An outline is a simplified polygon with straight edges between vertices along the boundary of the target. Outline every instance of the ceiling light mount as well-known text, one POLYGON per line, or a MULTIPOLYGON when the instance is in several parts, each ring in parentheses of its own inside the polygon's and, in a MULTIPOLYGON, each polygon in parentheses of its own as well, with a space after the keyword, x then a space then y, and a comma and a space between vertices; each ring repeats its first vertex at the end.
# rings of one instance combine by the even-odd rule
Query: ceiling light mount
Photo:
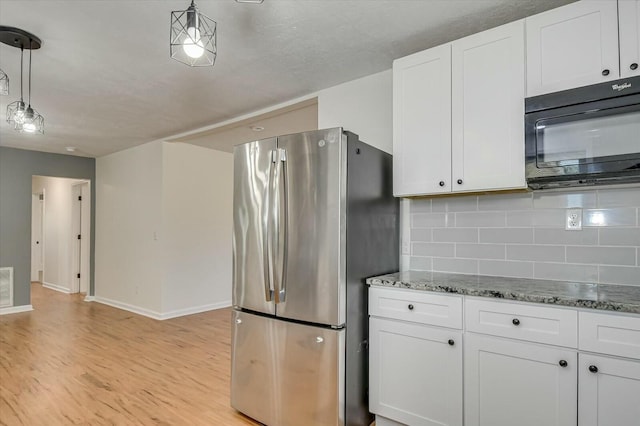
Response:
POLYGON ((216 22, 200 12, 193 0, 187 10, 181 11, 172 11, 171 16, 170 41, 170 57, 191 67, 213 66, 217 55, 216 36, 216 22))
POLYGON ((29 32, 18 28, 6 26, 0 26, 0 42, 19 49, 36 50, 41 48, 42 42, 40 38, 29 32))

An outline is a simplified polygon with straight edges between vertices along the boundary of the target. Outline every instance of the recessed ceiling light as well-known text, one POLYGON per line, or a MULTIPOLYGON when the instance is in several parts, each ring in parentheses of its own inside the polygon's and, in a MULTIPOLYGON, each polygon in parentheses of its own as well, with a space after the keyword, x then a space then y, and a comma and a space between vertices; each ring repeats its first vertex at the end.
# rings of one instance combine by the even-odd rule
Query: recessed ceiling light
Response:
POLYGON ((263 126, 259 126, 255 125, 257 126, 250 126, 250 129, 256 132, 260 132, 264 130, 265 128, 263 126))
POLYGON ((69 146, 64 149, 68 152, 74 152, 76 151, 76 147, 70 146, 69 146))

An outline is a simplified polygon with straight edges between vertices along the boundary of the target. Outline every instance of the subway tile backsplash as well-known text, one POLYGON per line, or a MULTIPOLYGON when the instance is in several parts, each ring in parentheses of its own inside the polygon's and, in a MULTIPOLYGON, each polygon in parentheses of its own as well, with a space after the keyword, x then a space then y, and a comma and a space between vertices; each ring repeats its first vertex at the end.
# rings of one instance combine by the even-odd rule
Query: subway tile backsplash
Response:
POLYGON ((410 269, 458 273, 632 285, 640 285, 640 187, 624 188, 506 194, 449 197, 428 199, 413 199, 409 202, 410 232, 403 233, 411 238, 409 264, 410 269), (583 229, 579 231, 565 231, 566 208, 582 208, 583 229))

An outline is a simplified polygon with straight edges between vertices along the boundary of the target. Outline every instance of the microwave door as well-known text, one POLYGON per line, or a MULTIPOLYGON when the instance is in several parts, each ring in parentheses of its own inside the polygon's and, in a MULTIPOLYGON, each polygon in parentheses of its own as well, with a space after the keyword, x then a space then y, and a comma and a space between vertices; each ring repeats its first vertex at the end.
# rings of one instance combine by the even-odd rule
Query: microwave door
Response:
POLYGON ((236 307, 269 314, 275 314, 275 304, 273 298, 273 284, 270 279, 269 259, 267 247, 269 229, 268 225, 271 197, 269 189, 273 175, 272 156, 276 149, 276 138, 272 138, 240 145, 234 148, 233 238, 233 305, 236 307))
POLYGON ((527 147, 527 159, 535 159, 535 165, 542 175, 571 175, 615 172, 635 167, 640 160, 640 145, 637 138, 640 133, 640 104, 619 107, 604 108, 575 113, 570 113, 575 107, 564 108, 554 111, 554 117, 548 117, 547 112, 537 113, 538 117, 529 117, 528 131, 535 144, 527 147))

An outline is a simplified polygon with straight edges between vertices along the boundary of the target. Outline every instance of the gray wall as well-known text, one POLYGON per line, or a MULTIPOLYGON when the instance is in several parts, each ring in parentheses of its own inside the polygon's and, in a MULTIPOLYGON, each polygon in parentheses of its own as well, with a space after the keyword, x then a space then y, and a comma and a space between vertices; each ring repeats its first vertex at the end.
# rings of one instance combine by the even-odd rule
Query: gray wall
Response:
POLYGON ((0 267, 14 266, 14 306, 30 305, 31 228, 32 188, 32 175, 83 179, 89 179, 91 183, 91 217, 90 294, 94 294, 95 210, 96 197, 95 192, 95 159, 0 147, 0 267))

